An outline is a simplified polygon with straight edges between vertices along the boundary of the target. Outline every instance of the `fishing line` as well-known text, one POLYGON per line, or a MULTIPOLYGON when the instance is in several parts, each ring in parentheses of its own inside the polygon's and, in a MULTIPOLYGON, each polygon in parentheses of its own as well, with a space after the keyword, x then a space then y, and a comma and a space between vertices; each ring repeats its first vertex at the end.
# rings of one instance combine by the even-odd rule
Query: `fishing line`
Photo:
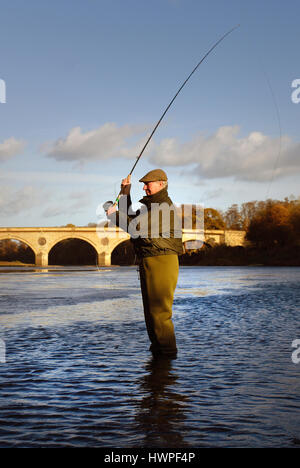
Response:
MULTIPOLYGON (((224 34, 206 53, 201 59, 188 76, 182 84, 164 111, 151 133, 143 147, 140 153, 137 157, 135 162, 129 174, 131 176, 137 164, 154 134, 166 114, 178 95, 201 64, 212 51, 230 34, 241 25, 237 25, 231 29, 224 34)), ((119 200, 121 194, 121 190, 118 196, 115 201, 113 205, 116 206, 119 200)))
MULTIPOLYGON (((262 71, 266 80, 272 99, 273 104, 275 109, 276 116, 279 130, 279 142, 278 153, 276 158, 274 164, 272 172, 271 177, 268 183, 268 187, 266 192, 265 199, 268 199, 271 187, 272 184, 275 178, 275 173, 278 168, 279 162, 282 152, 282 128, 279 109, 276 99, 274 91, 269 78, 266 72, 263 67, 261 62, 259 62, 260 68, 262 71)), ((233 187, 238 179, 235 178, 231 187, 233 187)))
POLYGON ((276 113, 278 123, 279 131, 279 145, 277 157, 275 161, 271 177, 267 191, 266 195, 266 199, 268 198, 271 186, 274 180, 275 173, 278 167, 279 161, 281 156, 282 148, 282 129, 280 116, 279 109, 276 99, 275 94, 271 85, 271 83, 265 71, 263 70, 272 98, 276 113))

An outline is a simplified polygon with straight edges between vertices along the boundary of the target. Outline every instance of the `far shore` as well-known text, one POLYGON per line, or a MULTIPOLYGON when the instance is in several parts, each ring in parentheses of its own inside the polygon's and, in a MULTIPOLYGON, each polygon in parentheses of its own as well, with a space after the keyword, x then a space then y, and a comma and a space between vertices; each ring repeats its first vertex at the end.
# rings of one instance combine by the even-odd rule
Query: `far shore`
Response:
POLYGON ((26 267, 33 266, 33 267, 37 265, 29 263, 25 263, 18 261, 0 261, 0 266, 22 266, 26 267))
MULTIPOLYGON (((213 247, 206 247, 198 251, 189 251, 179 257, 180 266, 265 266, 300 266, 300 245, 294 246, 279 246, 270 248, 240 247, 232 247, 224 245, 217 245, 213 247)), ((32 263, 24 263, 19 260, 0 260, 0 267, 39 267, 32 263)), ((134 259, 129 256, 127 259, 120 255, 114 258, 113 264, 108 267, 129 266, 134 266, 134 259)), ((98 266, 90 262, 87 264, 50 264, 46 267, 85 267, 98 266)))

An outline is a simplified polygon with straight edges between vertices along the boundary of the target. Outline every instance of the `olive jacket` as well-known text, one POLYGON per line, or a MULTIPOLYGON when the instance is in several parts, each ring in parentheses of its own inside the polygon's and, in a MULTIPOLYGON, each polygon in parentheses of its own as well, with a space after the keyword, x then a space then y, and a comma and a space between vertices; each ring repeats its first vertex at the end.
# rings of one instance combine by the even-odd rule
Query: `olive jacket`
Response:
POLYGON ((119 211, 107 217, 117 226, 129 233, 136 253, 139 258, 163 255, 180 255, 183 253, 181 220, 176 213, 176 209, 168 194, 167 187, 152 195, 143 197, 140 201, 142 208, 136 212, 132 212, 130 192, 130 186, 126 186, 126 194, 122 195, 119 201, 119 211))

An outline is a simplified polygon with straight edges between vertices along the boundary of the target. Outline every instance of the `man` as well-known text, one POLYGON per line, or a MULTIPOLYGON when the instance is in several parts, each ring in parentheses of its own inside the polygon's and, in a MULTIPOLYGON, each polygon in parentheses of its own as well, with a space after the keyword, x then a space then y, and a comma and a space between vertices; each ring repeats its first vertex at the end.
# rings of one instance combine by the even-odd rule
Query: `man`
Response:
POLYGON ((107 216, 117 225, 129 232, 136 253, 139 260, 140 279, 146 327, 151 344, 150 349, 155 356, 159 355, 176 357, 177 349, 174 327, 172 320, 172 311, 173 299, 178 277, 179 269, 178 255, 182 254, 183 250, 182 245, 181 219, 179 220, 176 214, 175 208, 167 192, 168 182, 166 173, 160 168, 149 172, 139 180, 144 183, 143 189, 146 195, 140 201, 144 208, 134 214, 131 210, 131 202, 130 193, 131 183, 130 176, 122 180, 121 189, 122 196, 119 202, 119 210, 113 205, 107 211, 107 216))

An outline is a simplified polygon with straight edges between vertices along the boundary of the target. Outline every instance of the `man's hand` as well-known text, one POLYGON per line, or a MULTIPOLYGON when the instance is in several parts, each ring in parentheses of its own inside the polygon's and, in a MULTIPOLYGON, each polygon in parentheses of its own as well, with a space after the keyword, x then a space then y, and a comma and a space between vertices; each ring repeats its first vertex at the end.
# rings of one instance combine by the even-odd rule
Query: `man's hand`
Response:
POLYGON ((107 215, 111 214, 115 212, 117 208, 112 201, 108 201, 103 204, 103 208, 106 213, 106 215, 107 215))
POLYGON ((124 179, 122 179, 121 186, 123 186, 130 185, 131 183, 131 175, 129 175, 124 179))
POLYGON ((130 195, 131 185, 131 175, 129 175, 124 179, 122 180, 121 185, 121 194, 124 195, 130 195))
MULTIPOLYGON (((121 194, 124 195, 129 195, 130 191, 131 179, 131 175, 128 175, 126 178, 122 179, 121 186, 121 194)), ((110 202, 106 202, 103 207, 106 212, 107 216, 108 216, 116 212, 117 210, 117 205, 110 202), (111 203, 111 206, 108 204, 111 203), (108 205, 110 207, 107 208, 108 205)))
POLYGON ((117 207, 114 203, 107 211, 106 213, 107 215, 108 216, 112 214, 117 211, 117 207))

